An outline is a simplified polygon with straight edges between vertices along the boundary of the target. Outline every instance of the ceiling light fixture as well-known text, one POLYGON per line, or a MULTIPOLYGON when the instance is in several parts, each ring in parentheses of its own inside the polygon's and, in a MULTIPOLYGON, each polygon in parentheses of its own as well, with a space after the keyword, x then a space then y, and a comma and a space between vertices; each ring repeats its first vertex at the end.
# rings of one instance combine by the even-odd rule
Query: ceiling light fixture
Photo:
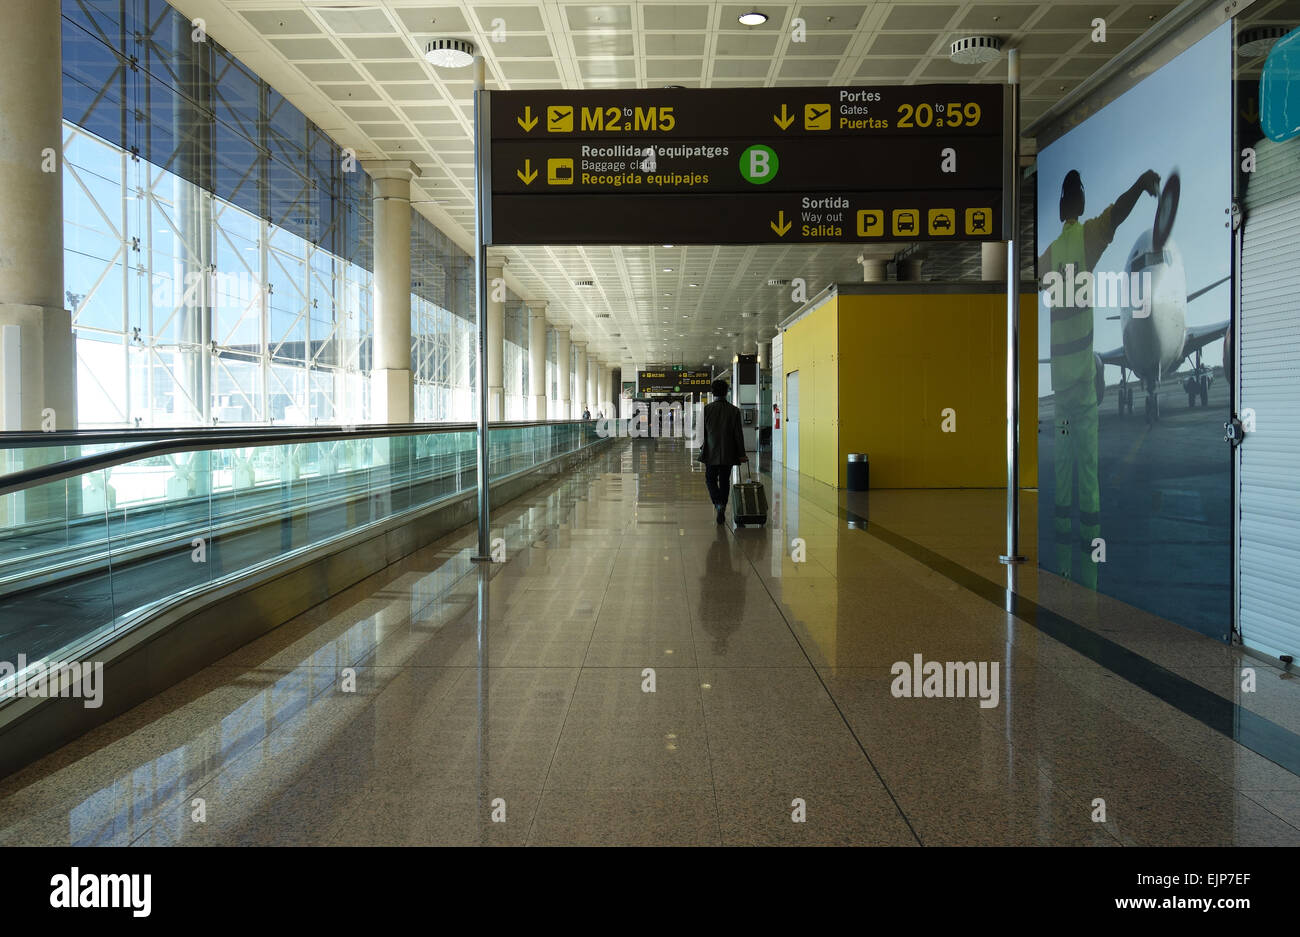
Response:
POLYGON ((961 64, 983 64, 997 60, 1001 55, 1002 40, 998 37, 986 35, 978 35, 959 39, 953 42, 950 47, 950 59, 954 62, 961 64))
POLYGON ((748 26, 754 26, 761 25, 766 22, 768 18, 765 14, 754 11, 750 11, 742 14, 738 17, 738 21, 742 24, 748 26))
POLYGON ((425 45, 424 58, 434 67, 459 68, 467 66, 473 63, 475 52, 475 48, 472 42, 462 39, 436 39, 429 42, 425 45))
POLYGON ((1265 55, 1278 40, 1287 34, 1288 30, 1281 26, 1260 26, 1243 30, 1238 37, 1238 52, 1242 58, 1252 59, 1265 55))

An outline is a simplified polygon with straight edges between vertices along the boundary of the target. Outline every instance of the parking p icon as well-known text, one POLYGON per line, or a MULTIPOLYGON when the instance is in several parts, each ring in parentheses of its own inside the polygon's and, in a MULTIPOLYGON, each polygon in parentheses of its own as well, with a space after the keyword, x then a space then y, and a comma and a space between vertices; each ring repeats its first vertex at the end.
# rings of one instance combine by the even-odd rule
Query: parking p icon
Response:
POLYGON ((859 210, 857 214, 857 232, 859 237, 877 237, 884 235, 884 213, 880 210, 859 210))

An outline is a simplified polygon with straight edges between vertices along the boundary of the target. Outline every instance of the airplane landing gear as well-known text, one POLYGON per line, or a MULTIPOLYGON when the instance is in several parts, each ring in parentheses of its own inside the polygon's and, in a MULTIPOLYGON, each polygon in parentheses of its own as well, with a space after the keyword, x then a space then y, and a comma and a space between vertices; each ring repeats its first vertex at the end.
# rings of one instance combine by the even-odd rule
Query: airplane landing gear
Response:
POLYGON ((1195 362, 1191 372, 1184 381, 1183 387, 1188 396, 1188 408, 1195 408, 1198 398, 1202 407, 1208 406, 1208 393, 1211 377, 1208 371, 1203 366, 1201 353, 1198 349, 1195 358, 1195 362))
POLYGON ((1159 398, 1157 393, 1148 393, 1146 397, 1145 406, 1145 415, 1147 423, 1153 423, 1158 421, 1160 417, 1159 402, 1159 398))
POLYGON ((1118 388, 1118 415, 1122 417, 1126 414, 1132 415, 1134 393, 1132 387, 1122 383, 1118 388))
POLYGON ((1122 368, 1121 373, 1121 381, 1117 388, 1118 408, 1118 415, 1122 417, 1126 413, 1131 416, 1133 411, 1133 400, 1134 394, 1133 387, 1126 381, 1126 373, 1122 368))

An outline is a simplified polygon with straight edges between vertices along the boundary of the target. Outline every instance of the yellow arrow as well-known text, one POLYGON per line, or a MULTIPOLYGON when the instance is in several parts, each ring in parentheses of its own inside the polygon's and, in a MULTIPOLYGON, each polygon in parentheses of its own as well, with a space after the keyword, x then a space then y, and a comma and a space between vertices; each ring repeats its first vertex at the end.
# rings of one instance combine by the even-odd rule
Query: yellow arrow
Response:
POLYGON ((781 113, 780 117, 773 115, 773 120, 782 130, 787 129, 795 119, 795 115, 788 114, 787 106, 783 103, 781 106, 781 113))
POLYGON ((1248 123, 1255 123, 1259 121, 1260 114, 1257 108, 1255 99, 1252 98, 1247 108, 1242 115, 1248 123))
POLYGON ((792 227, 792 222, 785 222, 783 210, 779 212, 779 217, 777 222, 769 222, 770 226, 778 235, 783 237, 792 227))
POLYGON ((526 132, 530 132, 537 124, 539 119, 531 116, 531 106, 526 106, 524 116, 515 118, 517 122, 526 132))
POLYGON ((523 181, 525 185, 529 185, 538 177, 538 171, 531 170, 531 160, 526 158, 524 170, 516 170, 516 175, 523 181))

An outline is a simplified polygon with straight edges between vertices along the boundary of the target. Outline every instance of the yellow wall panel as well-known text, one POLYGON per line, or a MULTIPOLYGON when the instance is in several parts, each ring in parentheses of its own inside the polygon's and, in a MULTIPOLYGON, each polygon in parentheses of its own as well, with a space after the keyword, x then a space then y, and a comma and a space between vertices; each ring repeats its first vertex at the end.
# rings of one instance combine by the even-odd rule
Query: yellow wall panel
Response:
MULTIPOLYGON (((961 487, 997 487, 1005 485, 1005 296, 996 293, 839 295, 837 306, 839 377, 838 448, 835 483, 842 488, 846 482, 845 459, 850 452, 869 453, 872 488, 961 487), (943 432, 948 407, 955 431, 943 432)), ((1022 296, 1021 484, 1036 487, 1036 296, 1022 296)))
POLYGON ((833 298, 787 329, 783 341, 783 369, 785 373, 799 371, 799 466, 801 473, 831 485, 839 484, 836 465, 839 449, 839 402, 840 386, 838 352, 837 299, 833 298))

